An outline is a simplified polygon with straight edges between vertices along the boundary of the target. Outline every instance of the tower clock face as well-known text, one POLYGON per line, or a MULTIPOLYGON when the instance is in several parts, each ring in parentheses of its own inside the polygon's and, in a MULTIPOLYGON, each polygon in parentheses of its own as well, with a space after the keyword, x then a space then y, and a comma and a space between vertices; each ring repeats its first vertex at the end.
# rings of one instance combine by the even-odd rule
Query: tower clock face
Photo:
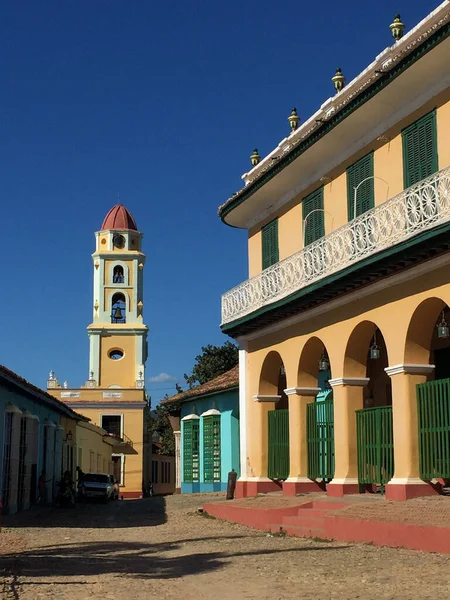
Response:
POLYGON ((117 234, 113 236, 113 245, 117 248, 121 249, 125 247, 125 240, 124 236, 120 235, 121 234, 117 234))

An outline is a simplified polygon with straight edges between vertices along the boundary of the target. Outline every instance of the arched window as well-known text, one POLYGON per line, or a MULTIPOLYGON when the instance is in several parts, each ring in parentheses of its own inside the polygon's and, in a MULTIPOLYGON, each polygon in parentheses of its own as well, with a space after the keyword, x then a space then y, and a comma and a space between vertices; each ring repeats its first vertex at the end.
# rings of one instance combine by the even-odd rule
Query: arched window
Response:
POLYGON ((113 283, 124 283, 125 280, 123 267, 121 265, 117 265, 114 267, 113 274, 113 283))
POLYGON ((112 298, 112 302, 111 323, 126 323, 126 303, 124 294, 120 293, 115 293, 112 298))

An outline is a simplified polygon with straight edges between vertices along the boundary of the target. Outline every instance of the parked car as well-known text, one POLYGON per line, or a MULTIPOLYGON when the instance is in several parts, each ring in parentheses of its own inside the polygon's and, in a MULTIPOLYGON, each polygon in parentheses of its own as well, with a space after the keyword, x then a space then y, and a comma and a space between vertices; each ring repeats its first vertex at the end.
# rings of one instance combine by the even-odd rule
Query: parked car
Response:
POLYGON ((86 499, 97 499, 106 503, 110 500, 114 499, 114 500, 118 499, 119 493, 119 489, 114 477, 108 474, 100 473, 86 473, 83 478, 84 495, 86 499))

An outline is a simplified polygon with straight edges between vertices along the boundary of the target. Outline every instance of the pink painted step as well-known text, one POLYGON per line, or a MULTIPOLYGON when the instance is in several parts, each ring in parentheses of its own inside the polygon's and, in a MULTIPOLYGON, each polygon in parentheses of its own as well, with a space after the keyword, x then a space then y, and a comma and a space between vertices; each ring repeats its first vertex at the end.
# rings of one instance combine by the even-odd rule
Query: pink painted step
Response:
POLYGON ((289 535, 308 537, 322 537, 325 533, 325 523, 324 518, 328 512, 341 509, 349 505, 348 503, 340 502, 314 501, 302 505, 298 508, 298 512, 296 516, 283 516, 281 528, 289 535))
MULTIPOLYGON (((338 510, 350 506, 350 504, 345 502, 338 501, 334 501, 318 500, 311 503, 307 503, 312 505, 311 509, 312 508, 316 509, 317 508, 325 511, 329 511, 338 510)), ((306 505, 301 505, 300 510, 304 506, 306 505)))

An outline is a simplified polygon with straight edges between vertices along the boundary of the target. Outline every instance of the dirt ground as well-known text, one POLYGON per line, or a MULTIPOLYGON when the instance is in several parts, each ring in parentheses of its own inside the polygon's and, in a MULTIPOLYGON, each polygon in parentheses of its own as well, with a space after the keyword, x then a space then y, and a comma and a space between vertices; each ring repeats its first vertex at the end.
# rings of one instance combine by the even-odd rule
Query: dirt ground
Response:
POLYGON ((447 596, 450 582, 450 557, 410 551, 336 542, 274 536, 199 515, 196 510, 203 502, 224 499, 220 495, 212 496, 193 495, 111 503, 107 506, 89 505, 75 509, 36 509, 15 517, 3 518, 3 529, 0 538, 0 563, 3 600, 60 599, 110 600, 120 598, 139 599, 226 600, 260 600, 336 598, 343 599, 425 599, 447 596))

